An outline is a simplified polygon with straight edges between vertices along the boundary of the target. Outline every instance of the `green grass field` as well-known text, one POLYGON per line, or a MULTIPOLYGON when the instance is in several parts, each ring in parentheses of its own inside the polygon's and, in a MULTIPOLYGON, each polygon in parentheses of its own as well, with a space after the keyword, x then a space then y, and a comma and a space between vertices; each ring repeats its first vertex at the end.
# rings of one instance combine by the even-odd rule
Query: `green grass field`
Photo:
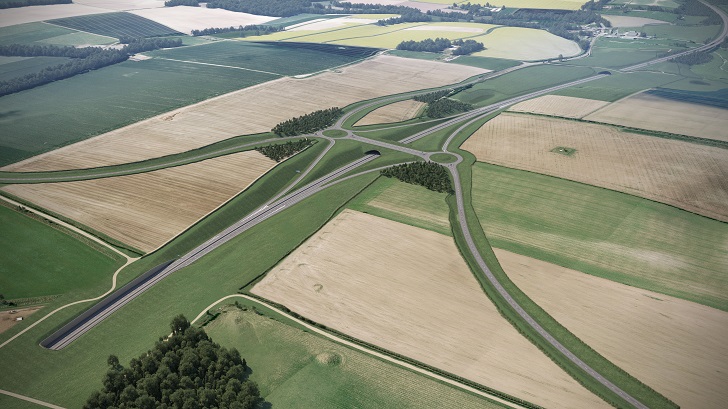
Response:
POLYGON ((592 49, 592 54, 588 57, 567 62, 568 64, 609 68, 622 68, 650 60, 658 57, 663 53, 670 51, 681 51, 688 48, 675 46, 675 40, 653 39, 628 40, 602 37, 598 39, 592 49))
POLYGON ((21 44, 28 44, 49 39, 55 37, 74 33, 77 31, 66 28, 44 23, 39 22, 35 23, 30 23, 0 27, 0 45, 21 44))
POLYGON ((556 85, 582 78, 587 77, 596 73, 593 69, 586 67, 560 67, 548 65, 540 65, 519 70, 478 84, 469 89, 458 93, 452 98, 462 102, 472 104, 476 106, 483 106, 550 86, 556 85))
POLYGON ((148 60, 139 62, 126 62, 18 93, 4 96, 4 112, 0 113, 0 166, 109 131, 125 125, 215 96, 277 78, 276 76, 256 72, 160 60, 148 60))
POLYGON ((332 47, 332 52, 303 48, 297 48, 241 41, 220 41, 198 46, 155 51, 147 54, 156 57, 199 62, 270 72, 281 75, 297 75, 315 72, 342 65, 351 63, 360 59, 360 56, 334 53, 337 49, 332 47))
POLYGON ((449 223, 448 214, 449 210, 445 201, 447 194, 432 191, 423 187, 402 182, 394 178, 381 177, 348 204, 349 208, 417 227, 423 228, 447 235, 452 235, 449 223))
POLYGON ((155 37, 182 34, 177 31, 148 19, 130 13, 122 12, 96 14, 48 20, 48 23, 68 28, 105 36, 118 38, 125 37, 155 37))
POLYGON ((728 239, 728 224, 655 202, 622 193, 547 176, 481 163, 473 168, 473 205, 492 245, 618 282, 678 297, 728 311, 728 256, 724 247, 728 239))
POLYGON ((453 63, 465 65, 497 71, 519 65, 520 63, 512 60, 488 57, 470 56, 461 56, 451 62, 453 63))
POLYGON ((0 81, 7 81, 14 78, 30 74, 36 73, 47 67, 55 66, 69 61, 70 59, 62 57, 6 57, 0 56, 0 81))
MULTIPOLYGON (((501 406, 484 399, 442 384, 357 351, 345 347, 324 338, 284 324, 268 316, 261 316, 246 307, 246 312, 234 307, 227 307, 221 315, 204 329, 213 340, 224 346, 237 348, 252 369, 251 379, 258 383, 263 397, 274 407, 329 408, 378 408, 385 407, 408 408, 435 408, 446 407, 469 408, 495 408, 501 406)), ((241 299, 243 305, 251 302, 241 299)))
POLYGON ((659 38, 667 38, 673 40, 682 40, 701 44, 711 41, 719 32, 721 27, 717 25, 709 26, 701 26, 659 25, 650 25, 642 28, 641 30, 652 36, 656 36, 659 38))
POLYGON ((110 283, 111 274, 121 265, 121 258, 107 250, 102 253, 98 244, 88 245, 88 239, 81 240, 53 227, 0 204, 0 292, 8 299, 29 298, 64 294, 92 287, 101 282, 110 283))
MULTIPOLYGON (((0 372, 0 382, 4 389, 68 407, 80 407, 91 391, 100 388, 108 354, 117 354, 123 363, 149 348, 159 336, 167 333, 170 319, 180 313, 192 318, 218 298, 236 292, 239 288, 266 271, 327 222, 339 208, 375 179, 376 174, 353 179, 335 186, 305 200, 297 206, 287 209, 237 237, 189 267, 175 273, 173 278, 164 280, 130 303, 62 351, 47 351, 38 346, 38 341, 88 306, 70 308, 45 321, 12 343, 0 350, 0 366, 13 369, 0 372), (200 285, 201 281, 216 285, 200 285)), ((191 230, 162 250, 143 259, 124 270, 120 277, 121 283, 201 242, 198 233, 191 230)), ((3 341, 21 327, 0 334, 3 341)), ((238 201, 230 207, 241 206, 238 201)), ((32 323, 34 316, 27 320, 32 323)))
POLYGON ((641 72, 623 73, 613 72, 610 76, 583 84, 571 87, 554 92, 555 95, 559 95, 607 101, 612 102, 640 91, 655 87, 670 87, 672 84, 682 80, 682 76, 650 72, 641 72))

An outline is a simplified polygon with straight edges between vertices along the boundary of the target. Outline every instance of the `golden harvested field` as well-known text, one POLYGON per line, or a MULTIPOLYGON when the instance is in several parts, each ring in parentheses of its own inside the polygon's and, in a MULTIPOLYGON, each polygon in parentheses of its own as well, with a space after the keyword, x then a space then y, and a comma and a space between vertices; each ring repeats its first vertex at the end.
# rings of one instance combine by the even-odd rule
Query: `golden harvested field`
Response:
POLYGON ((548 313, 598 352, 641 381, 649 385, 682 407, 700 409, 723 408, 728 397, 728 342, 728 313, 687 301, 628 286, 506 251, 494 249, 502 266, 514 283, 548 313))
POLYGON ((255 151, 247 151, 186 165, 140 174, 101 179, 74 182, 5 186, 3 190, 32 202, 42 207, 84 224, 113 238, 146 252, 156 249, 243 190, 262 175, 275 166, 276 162, 255 151))
POLYGON ((132 162, 191 150, 234 136, 268 131, 279 122, 321 109, 337 106, 342 107, 358 101, 391 94, 451 84, 487 71, 479 68, 389 56, 380 56, 352 66, 303 79, 285 78, 251 87, 157 116, 135 124, 7 166, 2 170, 31 171, 85 168, 132 162))
POLYGON ((518 114, 502 114, 484 125, 461 146, 475 155, 479 161, 555 176, 632 194, 665 203, 696 213, 728 222, 728 163, 726 159, 726 150, 692 143, 622 132, 610 126, 587 124, 573 121, 518 114), (577 149, 572 156, 552 152, 559 147, 577 149))
POLYGON ((542 30, 514 27, 501 27, 486 35, 472 38, 476 41, 483 42, 486 49, 472 55, 478 56, 528 61, 555 58, 561 55, 565 57, 577 55, 581 52, 580 47, 574 42, 542 30))
POLYGON ((705 105, 672 100, 644 93, 641 93, 613 103, 584 118, 593 121, 622 125, 636 128, 667 132, 717 140, 728 141, 728 109, 724 109, 705 105))
POLYGON ((404 121, 415 117, 419 110, 427 104, 415 101, 411 99, 409 100, 401 101, 378 108, 368 114, 354 125, 359 126, 386 123, 390 123, 404 121))
POLYGON ((277 302, 306 317, 360 339, 546 407, 573 408, 605 408, 609 406, 577 383, 524 338, 501 316, 485 295, 457 250, 452 238, 433 232, 346 209, 289 256, 252 289, 254 293, 277 302))
POLYGON ((648 18, 640 17, 606 15, 602 16, 611 23, 612 27, 641 27, 646 25, 661 24, 669 24, 669 22, 648 18))
POLYGON ((11 8, 2 10, 2 18, 0 18, 0 27, 4 27, 14 25, 60 18, 79 16, 92 14, 107 13, 109 9, 88 6, 73 3, 75 4, 64 4, 11 8))
POLYGON ((275 19, 275 17, 261 16, 244 13, 240 13, 221 9, 211 9, 198 7, 177 6, 170 7, 143 9, 133 11, 132 13, 157 22, 180 32, 189 33, 194 29, 200 30, 211 27, 224 27, 252 25, 262 24, 275 19))
POLYGON ((574 97, 551 95, 546 95, 519 103, 509 108, 509 111, 518 112, 523 112, 580 119, 602 107, 609 104, 608 102, 574 97))

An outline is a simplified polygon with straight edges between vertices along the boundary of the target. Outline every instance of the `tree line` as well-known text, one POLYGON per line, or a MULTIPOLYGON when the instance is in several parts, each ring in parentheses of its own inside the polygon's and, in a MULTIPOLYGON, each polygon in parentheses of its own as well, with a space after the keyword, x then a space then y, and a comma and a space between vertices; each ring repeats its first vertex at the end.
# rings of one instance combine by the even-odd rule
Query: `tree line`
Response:
POLYGON ((198 7, 199 5, 199 1, 197 0, 171 0, 163 2, 165 7, 185 6, 198 7))
POLYGON ((62 47, 47 45, 22 45, 16 44, 5 46, 0 46, 0 55, 7 56, 22 56, 26 57, 39 56, 68 57, 72 60, 58 65, 47 67, 37 72, 18 77, 5 81, 0 81, 0 96, 9 94, 29 89, 55 81, 72 77, 76 75, 122 62, 128 59, 130 55, 142 52, 163 48, 177 47, 182 45, 181 39, 171 39, 156 38, 152 39, 139 39, 132 41, 121 49, 103 49, 99 47, 89 47, 78 49, 71 47, 62 47))
POLYGON ((343 113, 341 109, 337 107, 320 110, 284 121, 276 125, 271 131, 280 136, 293 136, 312 133, 326 128, 334 124, 335 122, 343 113))
POLYGON ((207 8, 218 8, 238 12, 242 12, 251 14, 281 17, 289 17, 297 14, 319 12, 319 14, 323 12, 324 6, 319 3, 315 3, 305 0, 210 0, 207 4, 207 8))
POLYGON ((160 338, 151 350, 131 360, 127 367, 122 366, 116 356, 112 355, 106 360, 109 368, 103 379, 103 388, 90 396, 84 405, 83 409, 102 408, 133 408, 150 409, 161 408, 198 409, 205 408, 254 409, 262 402, 257 384, 247 378, 247 364, 236 349, 227 349, 212 341, 203 330, 192 327, 185 317, 181 315, 173 319, 171 324, 172 334, 168 339, 160 338))
POLYGON ((425 115, 431 118, 442 118, 471 110, 473 109, 473 105, 469 104, 447 98, 442 98, 430 103, 429 103, 425 111, 425 115))
POLYGON ((448 171, 442 166, 433 162, 415 162, 398 165, 381 170, 381 174, 386 177, 394 177, 404 182, 423 186, 430 190, 447 193, 454 193, 448 171))
POLYGON ((674 58, 673 61, 679 63, 692 66, 693 65, 697 65, 704 64, 708 63, 712 61, 714 57, 712 53, 704 51, 691 53, 674 58))
POLYGON ((456 39, 452 44, 458 47, 451 53, 454 55, 468 55, 485 49, 484 44, 471 39, 464 40, 460 39, 456 39))
POLYGON ((291 141, 281 144, 268 145, 266 146, 256 148, 257 151, 275 161, 279 162, 307 148, 313 144, 313 142, 307 138, 296 141, 291 141))
POLYGON ((200 36, 236 32, 240 33, 241 37, 245 37, 248 33, 252 33, 254 35, 263 35, 285 30, 284 26, 260 25, 241 25, 237 27, 232 26, 220 28, 208 28, 200 30, 192 30, 191 33, 194 36, 200 36))
POLYGON ((0 2, 0 9, 15 8, 30 6, 52 5, 55 4, 71 4, 73 0, 15 0, 8 2, 0 2))
POLYGON ((450 89, 445 89, 424 94, 413 97, 413 100, 426 103, 431 103, 444 97, 450 94, 453 91, 450 89))

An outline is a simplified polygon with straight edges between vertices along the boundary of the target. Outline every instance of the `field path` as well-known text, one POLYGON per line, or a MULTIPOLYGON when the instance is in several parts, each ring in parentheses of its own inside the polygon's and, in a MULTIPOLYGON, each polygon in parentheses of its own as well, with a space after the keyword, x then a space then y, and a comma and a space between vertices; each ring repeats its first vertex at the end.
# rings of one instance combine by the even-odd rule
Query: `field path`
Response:
POLYGON ((49 403, 32 398, 11 392, 0 389, 0 394, 3 394, 9 396, 29 402, 42 406, 55 409, 64 409, 66 408, 49 403))
POLYGON ((232 66, 201 62, 197 61, 183 60, 166 58, 158 57, 152 57, 155 59, 165 60, 185 63, 202 65, 209 66, 228 68, 261 73, 284 77, 284 75, 277 73, 247 68, 232 66))
POLYGON ((308 323, 301 320, 281 310, 274 306, 257 299, 244 294, 233 294, 221 298, 212 303, 195 317, 190 323, 194 323, 203 316, 216 305, 228 299, 235 298, 242 298, 257 303, 270 309, 305 327, 309 330, 348 347, 368 354, 426 376, 489 399, 512 408, 522 408, 524 407, 485 392, 432 372, 382 353, 370 349, 358 344, 339 337, 308 323))

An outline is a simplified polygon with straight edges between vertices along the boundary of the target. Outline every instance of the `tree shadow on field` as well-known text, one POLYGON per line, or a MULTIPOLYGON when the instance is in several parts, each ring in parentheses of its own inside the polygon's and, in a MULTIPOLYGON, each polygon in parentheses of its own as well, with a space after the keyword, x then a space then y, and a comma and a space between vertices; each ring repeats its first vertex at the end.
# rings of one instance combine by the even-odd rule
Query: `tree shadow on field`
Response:
POLYGON ((7 119, 13 117, 22 115, 20 110, 10 110, 12 111, 8 111, 0 112, 0 120, 7 119))

